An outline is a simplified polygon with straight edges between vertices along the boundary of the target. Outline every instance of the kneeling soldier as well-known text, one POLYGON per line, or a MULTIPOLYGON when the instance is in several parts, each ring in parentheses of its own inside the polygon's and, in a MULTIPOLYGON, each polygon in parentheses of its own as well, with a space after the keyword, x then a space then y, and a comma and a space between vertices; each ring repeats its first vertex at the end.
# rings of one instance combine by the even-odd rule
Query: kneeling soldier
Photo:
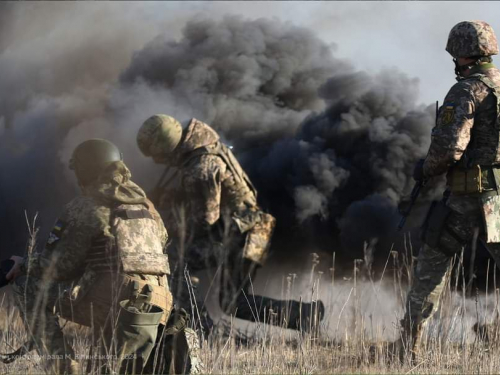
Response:
POLYGON ((12 282, 18 305, 33 346, 47 361, 52 373, 79 373, 74 350, 63 333, 57 316, 93 328, 93 345, 88 370, 140 374, 152 351, 156 338, 159 324, 167 322, 173 300, 167 284, 168 260, 164 250, 167 239, 167 232, 157 212, 141 188, 130 180, 130 171, 123 162, 121 153, 115 145, 103 139, 93 139, 81 143, 75 150, 69 165, 76 175, 83 194, 69 202, 52 230, 43 250, 24 258, 15 256, 10 258, 16 262, 6 278, 12 282))

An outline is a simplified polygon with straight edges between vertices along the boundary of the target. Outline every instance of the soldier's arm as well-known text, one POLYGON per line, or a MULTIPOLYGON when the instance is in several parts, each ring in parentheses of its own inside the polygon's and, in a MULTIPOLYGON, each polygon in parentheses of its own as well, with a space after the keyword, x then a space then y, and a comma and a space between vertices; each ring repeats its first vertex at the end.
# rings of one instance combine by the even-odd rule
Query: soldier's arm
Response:
POLYGON ((35 277, 40 278, 45 275, 49 276, 52 280, 59 281, 71 279, 80 275, 83 271, 87 254, 90 248, 92 239, 96 232, 96 221, 91 218, 88 210, 83 208, 80 212, 78 205, 74 205, 74 201, 68 204, 52 230, 45 246, 42 252, 33 254, 26 260, 27 262, 24 267, 28 269, 29 274, 35 277))
POLYGON ((474 123, 474 118, 476 107, 476 101, 473 88, 470 83, 461 81, 454 85, 447 95, 441 108, 440 108, 436 126, 432 129, 431 144, 423 168, 424 175, 428 178, 445 173, 451 166, 461 158, 470 140, 471 129, 474 123))
POLYGON ((197 220, 200 224, 212 226, 220 217, 221 189, 222 176, 225 172, 226 168, 225 164, 219 157, 211 155, 207 155, 202 157, 195 167, 191 168, 190 172, 185 176, 183 186, 190 191, 190 195, 193 199, 196 207, 196 212, 197 220))

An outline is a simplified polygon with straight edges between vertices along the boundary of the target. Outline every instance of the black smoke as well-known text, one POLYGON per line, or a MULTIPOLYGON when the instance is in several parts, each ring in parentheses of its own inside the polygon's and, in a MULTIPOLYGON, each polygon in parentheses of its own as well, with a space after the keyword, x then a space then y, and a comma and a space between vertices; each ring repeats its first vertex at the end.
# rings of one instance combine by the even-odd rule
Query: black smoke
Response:
MULTIPOLYGON (((16 252, 25 239, 24 208, 31 214, 39 210, 45 227, 49 227, 64 204, 77 190, 66 163, 75 145, 89 137, 107 137, 121 147, 137 181, 149 189, 159 177, 161 171, 140 155, 135 144, 135 135, 142 121, 154 113, 168 113, 182 120, 195 117, 212 125, 233 148, 258 188, 261 205, 278 218, 275 249, 301 255, 315 250, 342 251, 352 257, 359 257, 364 241, 378 241, 379 248, 389 248, 398 218, 396 206, 412 187, 411 173, 415 160, 426 155, 435 109, 417 105, 418 81, 407 77, 395 68, 386 70, 374 76, 356 70, 353 64, 335 57, 332 47, 321 40, 312 31, 273 19, 248 20, 238 16, 227 16, 221 22, 199 17, 186 22, 181 38, 174 39, 167 29, 155 36, 143 30, 138 34, 126 23, 110 22, 97 10, 86 13, 86 19, 97 21, 95 29, 73 23, 69 39, 67 27, 79 9, 66 4, 61 8, 45 8, 35 4, 31 10, 43 8, 45 20, 23 31, 20 23, 3 25, 0 39, 1 91, 0 110, 0 219, 5 230, 0 237, 1 254, 16 252), (107 28, 107 21, 118 29, 107 28)), ((0 13, 9 12, 23 19, 17 7, 3 6, 0 13)))
POLYGON ((284 245, 294 243, 294 248, 332 250, 341 246, 344 251, 359 257, 365 241, 393 238, 399 216, 396 208, 402 197, 408 194, 413 182, 410 176, 416 160, 425 156, 434 120, 434 107, 417 106, 418 80, 410 79, 396 69, 386 70, 375 76, 357 71, 348 63, 335 58, 330 47, 316 37, 312 31, 265 19, 249 21, 239 17, 227 17, 222 22, 195 20, 187 23, 181 40, 175 42, 166 35, 159 36, 140 51, 135 53, 131 64, 121 76, 122 90, 140 83, 162 88, 189 105, 201 119, 214 126, 234 148, 259 189, 261 203, 278 218, 278 239, 284 245))

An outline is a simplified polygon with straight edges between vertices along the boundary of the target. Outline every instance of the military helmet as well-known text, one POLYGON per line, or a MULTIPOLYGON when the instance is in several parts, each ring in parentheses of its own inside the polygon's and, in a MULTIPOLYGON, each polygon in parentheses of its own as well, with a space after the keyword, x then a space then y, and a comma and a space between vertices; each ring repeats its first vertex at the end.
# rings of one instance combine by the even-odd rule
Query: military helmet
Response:
POLYGON ((144 122, 139 130, 137 137, 137 144, 142 153, 146 156, 156 156, 168 154, 174 150, 180 142, 182 135, 182 127, 179 121, 170 116, 162 114, 158 114, 150 117, 144 122))
POLYGON ((96 180, 102 172, 110 163, 122 160, 122 155, 116 145, 104 139, 90 139, 78 145, 73 152, 70 162, 70 169, 74 170, 78 180, 82 185, 86 185, 96 180))
POLYGON ((478 57, 496 55, 499 51, 496 37, 493 28, 487 23, 483 21, 463 21, 454 26, 449 33, 446 49, 454 58, 478 57))

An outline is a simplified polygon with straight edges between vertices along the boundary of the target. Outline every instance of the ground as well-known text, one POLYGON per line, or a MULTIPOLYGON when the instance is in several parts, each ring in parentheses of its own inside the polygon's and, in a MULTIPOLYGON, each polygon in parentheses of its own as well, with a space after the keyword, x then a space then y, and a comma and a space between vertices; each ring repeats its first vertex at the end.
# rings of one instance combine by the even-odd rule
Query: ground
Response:
MULTIPOLYGON (((460 279, 450 279, 443 300, 442 307, 425 329, 423 346, 415 360, 411 361, 411 355, 406 355, 402 363, 388 355, 388 343, 396 338, 399 332, 397 323, 402 313, 402 304, 407 288, 402 281, 405 267, 396 268, 389 265, 398 262, 389 262, 384 276, 375 281, 356 271, 350 279, 317 282, 320 275, 315 274, 316 281, 309 283, 312 279, 308 273, 306 282, 296 282, 297 293, 293 289, 293 280, 296 276, 285 277, 284 295, 294 297, 307 286, 327 303, 327 315, 320 325, 318 334, 304 333, 277 328, 262 324, 245 324, 225 318, 218 323, 226 327, 203 342, 201 354, 208 373, 309 374, 340 373, 500 373, 500 347, 497 343, 498 332, 495 325, 481 333, 482 339, 474 332, 473 327, 476 322, 483 323, 498 319, 498 292, 491 294, 477 292, 470 297, 458 287, 460 279)), ((18 315, 10 300, 7 288, 0 298, 0 352, 11 352, 25 341, 26 336, 18 315)), ((0 364, 0 374, 32 374, 43 373, 43 368, 40 360, 33 351, 31 357, 22 358, 9 365, 0 364)), ((72 339, 77 353, 83 356, 89 351, 89 338, 85 328, 69 323, 65 325, 65 331, 72 339)))

